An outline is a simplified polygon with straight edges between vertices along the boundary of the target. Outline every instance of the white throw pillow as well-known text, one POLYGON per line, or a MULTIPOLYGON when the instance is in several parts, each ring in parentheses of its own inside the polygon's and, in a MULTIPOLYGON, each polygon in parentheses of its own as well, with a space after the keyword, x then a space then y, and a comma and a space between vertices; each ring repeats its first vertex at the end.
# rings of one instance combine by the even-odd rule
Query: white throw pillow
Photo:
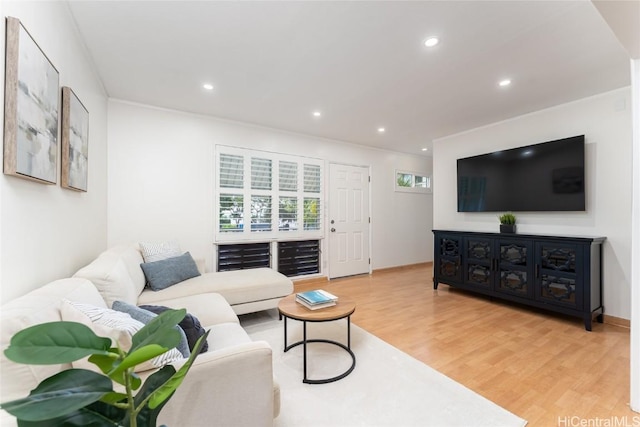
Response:
POLYGON ((182 253, 179 245, 177 241, 173 240, 172 241, 160 242, 139 242, 140 249, 144 259, 144 262, 147 263, 166 259, 181 255, 182 253))
MULTIPOLYGON (((131 347, 133 335, 145 325, 132 318, 129 314, 109 309, 63 299, 61 310, 61 316, 63 321, 72 321, 84 324, 92 329, 96 335, 111 338, 113 343, 128 352, 131 347)), ((175 347, 168 351, 136 367, 134 372, 140 372, 161 367, 179 360, 184 359, 182 355, 175 347)), ((97 368, 85 358, 71 364, 77 368, 96 370, 97 368)))

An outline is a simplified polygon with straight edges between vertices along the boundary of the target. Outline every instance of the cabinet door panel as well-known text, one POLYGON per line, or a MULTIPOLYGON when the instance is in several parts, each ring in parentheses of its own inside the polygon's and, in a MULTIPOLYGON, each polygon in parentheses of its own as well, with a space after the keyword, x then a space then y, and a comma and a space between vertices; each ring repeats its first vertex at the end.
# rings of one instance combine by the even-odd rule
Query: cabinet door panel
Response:
POLYGON ((461 282, 462 278, 461 266, 462 252, 462 237, 454 234, 440 234, 436 236, 437 250, 435 272, 436 280, 440 280, 444 282, 461 282))
POLYGON ((576 288, 576 280, 574 276, 573 278, 542 274, 540 279, 540 286, 538 298, 539 300, 543 300, 554 304, 568 306, 575 308, 577 307, 576 288))
POLYGON ((439 265, 439 279, 448 279, 458 281, 460 280, 460 263, 459 259, 455 259, 441 258, 439 265))
POLYGON ((496 241, 498 256, 498 272, 494 289, 497 292, 526 297, 533 296, 532 287, 533 257, 532 244, 528 241, 508 240, 500 239, 496 241))
POLYGON ((518 294, 525 296, 529 294, 529 278, 526 270, 524 271, 512 269, 501 269, 498 286, 498 290, 518 294))
POLYGON ((499 251, 500 263, 515 266, 526 266, 531 264, 529 260, 530 252, 530 244, 527 242, 515 242, 499 241, 499 251))
POLYGON ((492 281, 493 240, 473 237, 464 238, 464 251, 465 257, 463 274, 465 283, 469 285, 474 285, 490 289, 492 281))
POLYGON ((555 242, 538 241, 536 245, 536 258, 539 269, 537 276, 535 296, 538 301, 579 310, 583 309, 583 289, 579 284, 581 280, 581 256, 579 256, 580 246, 555 242))
POLYGON ((572 246, 559 246, 551 244, 542 243, 539 244, 540 258, 540 264, 542 269, 546 269, 571 273, 576 274, 576 248, 572 246))

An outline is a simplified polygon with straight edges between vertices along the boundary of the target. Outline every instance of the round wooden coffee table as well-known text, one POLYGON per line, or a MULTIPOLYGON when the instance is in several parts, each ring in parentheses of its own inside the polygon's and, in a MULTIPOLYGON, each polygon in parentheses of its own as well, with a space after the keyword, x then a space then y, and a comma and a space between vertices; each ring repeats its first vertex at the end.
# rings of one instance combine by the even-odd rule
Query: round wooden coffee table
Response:
POLYGON ((356 307, 355 302, 347 299, 339 298, 335 306, 323 308, 316 310, 311 310, 296 302, 296 293, 282 299, 278 304, 278 308, 281 319, 284 318, 284 352, 299 345, 303 345, 303 383, 312 384, 321 384, 333 382, 342 379, 351 373, 355 369, 356 359, 354 354, 350 347, 350 318, 356 307), (328 343, 342 348, 348 352, 352 359, 352 365, 343 373, 334 377, 323 379, 307 379, 307 343, 328 343), (307 339, 307 322, 324 322, 337 320, 347 318, 347 344, 345 345, 336 341, 325 339, 307 339), (287 319, 297 320, 303 322, 303 340, 287 345, 287 319))

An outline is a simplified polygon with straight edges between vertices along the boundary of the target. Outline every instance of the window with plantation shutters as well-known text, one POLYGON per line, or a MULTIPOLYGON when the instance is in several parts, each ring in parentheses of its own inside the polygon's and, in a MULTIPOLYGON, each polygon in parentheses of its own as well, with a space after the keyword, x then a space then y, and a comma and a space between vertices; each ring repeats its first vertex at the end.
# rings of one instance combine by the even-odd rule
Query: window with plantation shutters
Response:
POLYGON ((251 196, 251 231, 271 231, 271 223, 272 219, 271 210, 271 196, 251 196))
POLYGON ((298 229, 298 210, 297 206, 298 198, 296 197, 280 197, 279 202, 279 222, 278 229, 281 231, 294 231, 298 229))
POLYGON ((320 198, 310 198, 304 197, 304 230, 320 230, 320 198))
POLYGON ((298 164, 294 162, 283 161, 279 161, 279 191, 297 191, 298 187, 298 164))
POLYGON ((235 232, 242 231, 244 215, 243 196, 235 194, 221 193, 219 199, 219 215, 220 231, 229 232, 235 232))
POLYGON ((304 191, 311 193, 320 193, 321 184, 320 177, 320 166, 316 165, 308 164, 304 164, 304 191))
POLYGON ((318 159, 252 150, 226 146, 216 146, 216 241, 257 241, 286 239, 321 238, 324 203, 323 194, 323 172, 324 162, 318 159))
POLYGON ((244 174, 244 166, 243 164, 244 160, 243 156, 224 154, 220 154, 220 166, 219 170, 220 182, 220 187, 225 188, 243 188, 244 174))
POLYGON ((272 166, 271 168, 272 161, 269 159, 255 158, 251 157, 251 188, 254 189, 267 190, 271 190, 272 186, 272 166))

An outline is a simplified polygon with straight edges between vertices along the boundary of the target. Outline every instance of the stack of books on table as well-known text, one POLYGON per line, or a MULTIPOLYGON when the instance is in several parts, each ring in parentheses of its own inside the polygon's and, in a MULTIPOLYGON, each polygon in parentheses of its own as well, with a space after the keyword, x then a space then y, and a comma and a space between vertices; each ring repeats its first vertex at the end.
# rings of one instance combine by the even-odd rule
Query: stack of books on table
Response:
POLYGON ((315 290, 298 293, 296 295, 296 301, 302 305, 312 310, 314 310, 329 307, 336 305, 338 298, 334 295, 326 291, 318 289, 320 290, 315 290))

